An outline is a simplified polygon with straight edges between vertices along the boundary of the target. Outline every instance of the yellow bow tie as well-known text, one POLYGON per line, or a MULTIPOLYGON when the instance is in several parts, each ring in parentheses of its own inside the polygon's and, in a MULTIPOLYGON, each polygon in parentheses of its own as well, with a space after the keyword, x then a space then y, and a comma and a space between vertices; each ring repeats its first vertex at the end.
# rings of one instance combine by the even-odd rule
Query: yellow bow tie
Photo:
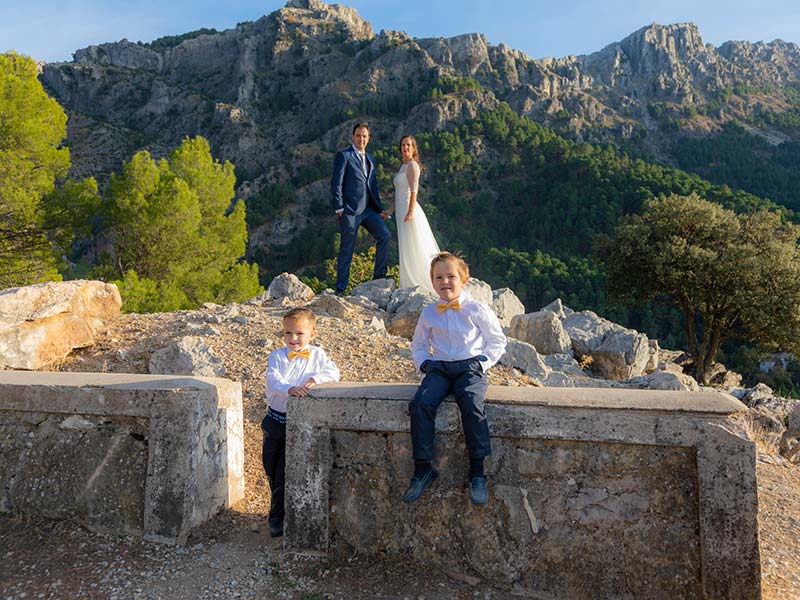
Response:
POLYGON ((447 309, 460 310, 460 303, 458 299, 452 301, 445 304, 441 303, 437 304, 437 309, 439 313, 444 313, 447 309))
POLYGON ((288 357, 290 361, 298 357, 304 358, 308 360, 310 356, 310 352, 308 348, 297 352, 293 351, 288 351, 288 357))

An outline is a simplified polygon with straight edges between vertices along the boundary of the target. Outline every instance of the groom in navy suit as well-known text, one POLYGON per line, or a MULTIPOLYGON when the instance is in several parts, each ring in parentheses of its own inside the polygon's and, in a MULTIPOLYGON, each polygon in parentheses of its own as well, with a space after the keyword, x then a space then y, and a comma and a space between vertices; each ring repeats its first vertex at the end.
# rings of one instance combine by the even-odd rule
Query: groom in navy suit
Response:
POLYGON ((336 153, 331 186, 333 207, 338 219, 341 237, 337 263, 336 295, 343 295, 348 283, 352 258, 359 226, 364 227, 376 241, 376 249, 373 279, 386 277, 388 265, 388 251, 391 235, 382 216, 383 208, 380 200, 374 159, 365 150, 370 137, 368 125, 360 121, 354 126, 352 136, 352 145, 336 153))

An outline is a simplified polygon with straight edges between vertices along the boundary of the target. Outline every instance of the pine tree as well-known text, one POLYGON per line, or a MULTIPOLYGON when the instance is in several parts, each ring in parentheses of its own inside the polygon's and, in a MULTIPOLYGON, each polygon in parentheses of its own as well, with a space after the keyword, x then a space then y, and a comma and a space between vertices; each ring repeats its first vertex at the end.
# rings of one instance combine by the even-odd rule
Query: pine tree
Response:
POLYGON ((42 204, 43 198, 53 190, 56 179, 66 176, 70 163, 69 150, 59 146, 66 133, 66 115, 60 106, 46 94, 37 77, 36 64, 32 59, 11 52, 0 55, 0 288, 23 285, 60 278, 52 245, 45 228, 46 212, 42 204))
POLYGON ((113 241, 113 253, 106 258, 102 272, 108 279, 116 272, 126 311, 172 310, 195 307, 205 301, 226 302, 243 300, 260 293, 257 266, 237 262, 244 254, 247 240, 244 203, 234 199, 235 178, 233 165, 228 162, 221 164, 212 158, 208 141, 199 137, 186 140, 166 158, 156 162, 147 151, 138 152, 123 167, 122 173, 111 177, 103 212, 109 223, 113 241))

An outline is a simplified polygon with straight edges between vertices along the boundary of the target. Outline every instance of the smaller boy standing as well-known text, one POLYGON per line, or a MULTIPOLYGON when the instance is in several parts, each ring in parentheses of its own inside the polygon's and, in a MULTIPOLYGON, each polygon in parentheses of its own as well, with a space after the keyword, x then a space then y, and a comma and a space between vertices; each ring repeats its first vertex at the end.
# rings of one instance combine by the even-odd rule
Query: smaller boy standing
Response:
POLYGON ((300 397, 307 396, 311 387, 317 384, 339 380, 339 370, 322 349, 309 344, 316 336, 316 318, 313 312, 306 308, 294 308, 283 317, 282 336, 285 347, 273 351, 269 354, 266 381, 266 395, 268 402, 268 411, 261 424, 263 433, 262 462, 271 488, 271 502, 268 521, 271 537, 283 536, 285 510, 284 501, 286 441, 286 413, 289 396, 300 397))
POLYGON ((440 299, 423 310, 418 320, 411 345, 413 363, 425 376, 410 405, 412 443, 415 466, 410 485, 402 497, 407 504, 417 500, 438 474, 432 463, 433 456, 436 412, 446 395, 452 391, 459 407, 469 458, 469 497, 473 504, 482 505, 488 503, 488 491, 483 459, 491 453, 490 436, 484 406, 487 384, 485 374, 504 354, 507 341, 496 315, 487 305, 471 298, 463 289, 469 278, 469 268, 463 258, 449 252, 441 252, 431 260, 430 274, 433 286, 440 299))

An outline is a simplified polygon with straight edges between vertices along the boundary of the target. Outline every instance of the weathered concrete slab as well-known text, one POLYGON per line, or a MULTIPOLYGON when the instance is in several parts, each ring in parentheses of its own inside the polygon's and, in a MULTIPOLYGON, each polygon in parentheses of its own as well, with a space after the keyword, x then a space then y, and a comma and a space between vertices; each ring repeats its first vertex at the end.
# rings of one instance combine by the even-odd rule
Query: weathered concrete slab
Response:
POLYGON ((287 543, 293 549, 322 552, 343 550, 376 555, 404 554, 445 571, 470 574, 510 590, 541 598, 761 598, 754 446, 736 417, 745 407, 732 397, 714 393, 608 389, 490 388, 487 398, 494 452, 487 464, 491 495, 487 508, 472 507, 466 493, 467 460, 457 408, 451 401, 444 404, 437 417, 437 467, 442 475, 418 502, 406 506, 400 499, 411 475, 412 464, 407 405, 417 386, 339 383, 314 388, 313 396, 290 403, 288 418, 287 479, 287 543))
POLYGON ((26 372, 0 371, 0 509, 9 512, 35 513, 50 517, 75 519, 94 531, 143 536, 147 540, 169 543, 183 543, 193 527, 244 498, 242 401, 240 384, 225 379, 155 375, 26 372))

